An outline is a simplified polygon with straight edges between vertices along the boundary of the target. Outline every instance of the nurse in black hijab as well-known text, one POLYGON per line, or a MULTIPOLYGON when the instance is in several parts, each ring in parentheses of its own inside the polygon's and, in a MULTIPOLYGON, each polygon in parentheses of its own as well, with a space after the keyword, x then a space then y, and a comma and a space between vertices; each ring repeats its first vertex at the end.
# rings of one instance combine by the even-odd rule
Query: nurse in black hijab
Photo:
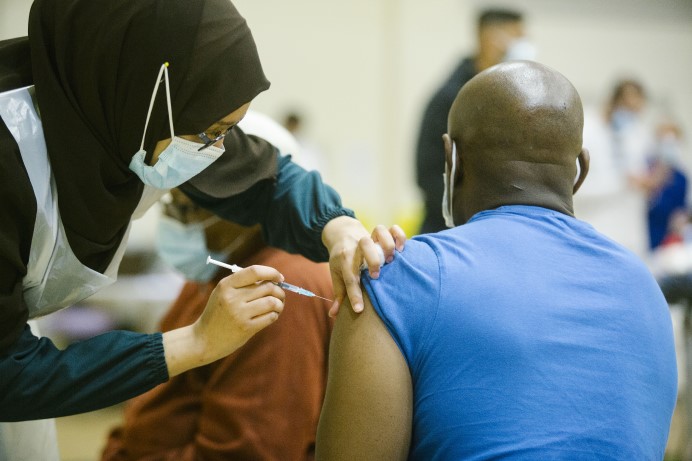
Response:
POLYGON ((105 407, 137 395, 179 373, 230 354, 256 332, 273 322, 282 310, 284 292, 274 284, 283 278, 274 268, 252 267, 226 278, 215 291, 202 317, 190 327, 154 335, 112 332, 58 351, 49 340, 34 337, 26 320, 66 307, 114 281, 131 222, 170 188, 178 187, 200 206, 245 225, 261 223, 268 243, 316 260, 330 260, 337 298, 333 311, 347 294, 356 310, 362 309, 358 268, 364 259, 374 277, 381 263, 374 241, 380 244, 388 261, 406 238, 397 226, 388 230, 380 226, 370 235, 315 172, 306 172, 264 140, 244 134, 235 124, 242 118, 253 98, 268 87, 249 28, 229 0, 34 0, 30 16, 29 38, 0 42, 0 312, 0 421, 20 421, 61 416, 105 407))

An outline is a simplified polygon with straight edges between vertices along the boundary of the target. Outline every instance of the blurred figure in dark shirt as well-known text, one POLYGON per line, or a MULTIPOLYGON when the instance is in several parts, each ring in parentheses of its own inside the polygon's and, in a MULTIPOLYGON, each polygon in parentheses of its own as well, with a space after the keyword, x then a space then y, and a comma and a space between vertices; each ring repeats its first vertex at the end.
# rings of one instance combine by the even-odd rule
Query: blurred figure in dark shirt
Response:
POLYGON ((437 232, 446 228, 441 211, 443 185, 440 179, 444 169, 444 153, 442 135, 447 132, 447 117, 455 97, 462 86, 479 72, 503 61, 521 59, 535 59, 535 49, 525 38, 524 25, 521 13, 512 10, 500 9, 487 9, 479 15, 477 24, 478 32, 477 50, 473 55, 464 58, 444 83, 436 92, 428 104, 423 116, 416 149, 416 181, 424 197, 425 215, 419 233, 437 232))

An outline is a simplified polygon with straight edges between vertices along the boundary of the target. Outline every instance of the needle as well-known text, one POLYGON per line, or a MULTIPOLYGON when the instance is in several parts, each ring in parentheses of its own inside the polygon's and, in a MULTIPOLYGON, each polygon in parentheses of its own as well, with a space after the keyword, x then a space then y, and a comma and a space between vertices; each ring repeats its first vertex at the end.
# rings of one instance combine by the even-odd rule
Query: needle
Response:
MULTIPOLYGON (((271 282, 276 285, 286 290, 294 292, 298 294, 303 295, 309 297, 316 297, 330 302, 334 301, 317 295, 310 291, 300 287, 290 284, 286 282, 276 283, 278 282, 271 282)), ((243 268, 234 264, 228 264, 214 259, 209 256, 207 258, 207 264, 212 264, 229 269, 234 273, 239 271, 243 269, 243 268)))

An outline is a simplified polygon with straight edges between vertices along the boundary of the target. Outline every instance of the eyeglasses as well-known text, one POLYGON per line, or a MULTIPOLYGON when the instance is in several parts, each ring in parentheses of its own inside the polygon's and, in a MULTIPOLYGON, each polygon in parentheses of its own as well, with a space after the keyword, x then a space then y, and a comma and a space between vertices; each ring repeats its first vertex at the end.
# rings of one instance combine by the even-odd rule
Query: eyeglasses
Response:
POLYGON ((198 150, 198 152, 203 150, 213 145, 219 141, 225 138, 225 136, 236 126, 234 125, 223 131, 217 133, 211 136, 210 136, 203 132, 197 135, 204 143, 198 150))

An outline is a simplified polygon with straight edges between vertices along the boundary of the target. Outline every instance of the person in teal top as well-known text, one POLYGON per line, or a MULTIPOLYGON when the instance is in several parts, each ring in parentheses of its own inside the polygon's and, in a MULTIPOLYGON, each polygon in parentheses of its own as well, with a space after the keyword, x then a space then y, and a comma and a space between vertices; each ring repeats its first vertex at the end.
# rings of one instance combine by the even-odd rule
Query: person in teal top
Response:
MULTIPOLYGON (((358 269, 363 261, 376 275, 381 264, 376 241, 391 260, 396 245, 401 250, 405 237, 400 229, 379 227, 370 234, 317 174, 304 171, 264 139, 247 135, 237 127, 255 96, 269 87, 248 24, 229 0, 34 0, 29 19, 29 36, 0 43, 0 330, 0 422, 34 420, 94 410, 131 398, 186 370, 225 357, 278 317, 283 307, 284 293, 276 284, 283 276, 273 268, 256 266, 232 275, 220 282, 201 317, 194 324, 162 334, 150 335, 116 331, 58 350, 49 339, 35 337, 26 321, 71 305, 114 281, 131 223, 170 188, 178 187, 195 202, 220 216, 247 225, 260 223, 267 243, 318 261, 330 260, 336 298, 333 312, 347 295, 358 311, 363 308, 358 269)), ((4 446, 35 438, 14 436, 11 428, 0 423, 0 459, 52 459, 55 453, 24 455, 4 446)), ((42 438, 32 445, 44 446, 42 438)))
POLYGON ((635 255, 574 216, 571 198, 587 175, 589 155, 582 147, 583 108, 576 90, 564 76, 542 64, 517 61, 496 65, 474 77, 458 94, 449 116, 448 135, 444 136, 446 156, 444 215, 450 230, 414 237, 394 262, 383 268, 378 280, 362 275, 367 294, 365 312, 357 317, 344 308, 337 318, 330 349, 328 385, 318 431, 316 454, 317 460, 595 460, 662 460, 676 398, 677 376, 671 320, 667 305, 653 276, 635 255))

